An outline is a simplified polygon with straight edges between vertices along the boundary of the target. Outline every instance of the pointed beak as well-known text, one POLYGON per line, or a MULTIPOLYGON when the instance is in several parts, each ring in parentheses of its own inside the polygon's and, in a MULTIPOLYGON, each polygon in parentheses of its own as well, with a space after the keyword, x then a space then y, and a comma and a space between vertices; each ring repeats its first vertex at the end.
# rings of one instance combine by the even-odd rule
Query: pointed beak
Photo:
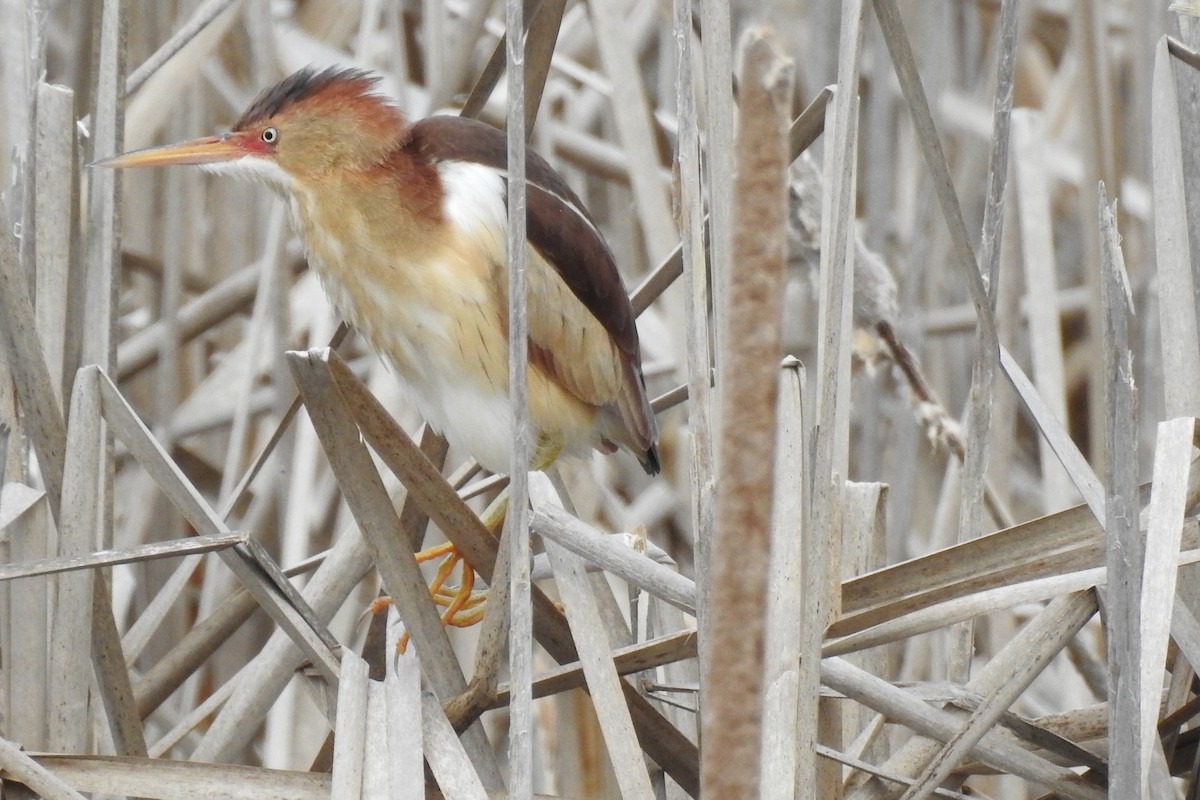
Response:
POLYGON ((194 165, 233 161, 252 154, 241 147, 231 135, 200 138, 175 144, 139 150, 115 156, 95 162, 91 166, 118 169, 149 166, 194 165))

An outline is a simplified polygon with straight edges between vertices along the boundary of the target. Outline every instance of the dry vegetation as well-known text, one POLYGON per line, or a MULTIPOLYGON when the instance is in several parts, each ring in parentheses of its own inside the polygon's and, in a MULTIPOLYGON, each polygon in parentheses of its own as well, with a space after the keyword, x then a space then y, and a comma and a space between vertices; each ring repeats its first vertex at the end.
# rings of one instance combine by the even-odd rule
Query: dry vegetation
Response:
POLYGON ((272 798, 561 797, 855 798, 1200 797, 1200 588, 1194 417, 1200 416, 1199 253, 1187 236, 1200 220, 1200 21, 1162 0, 858 0, 727 5, 721 0, 542 0, 531 22, 524 71, 531 142, 560 168, 603 224, 633 293, 663 436, 664 474, 649 480, 626 455, 571 462, 529 480, 533 596, 507 595, 510 554, 476 519, 499 486, 421 425, 390 373, 353 334, 344 336, 289 227, 284 206, 262 189, 184 169, 118 176, 86 164, 116 152, 223 130, 261 87, 308 63, 372 67, 412 117, 440 110, 506 123, 505 30, 515 0, 174 0, 170 2, 0 0, 0 697, 0 795, 272 798), (449 536, 497 589, 480 628, 442 632, 409 552, 449 536), (366 620, 362 612, 385 589, 399 608, 366 620), (394 656, 403 630, 414 646, 394 656))

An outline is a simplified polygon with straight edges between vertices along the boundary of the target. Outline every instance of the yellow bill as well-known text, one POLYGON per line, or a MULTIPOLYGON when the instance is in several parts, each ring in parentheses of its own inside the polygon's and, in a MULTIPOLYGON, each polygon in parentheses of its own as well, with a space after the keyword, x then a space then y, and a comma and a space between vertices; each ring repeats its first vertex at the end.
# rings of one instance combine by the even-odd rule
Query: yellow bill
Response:
POLYGON ((174 144, 143 149, 115 156, 96 162, 91 166, 118 169, 149 166, 194 165, 216 163, 237 160, 250 154, 230 136, 210 136, 174 144))

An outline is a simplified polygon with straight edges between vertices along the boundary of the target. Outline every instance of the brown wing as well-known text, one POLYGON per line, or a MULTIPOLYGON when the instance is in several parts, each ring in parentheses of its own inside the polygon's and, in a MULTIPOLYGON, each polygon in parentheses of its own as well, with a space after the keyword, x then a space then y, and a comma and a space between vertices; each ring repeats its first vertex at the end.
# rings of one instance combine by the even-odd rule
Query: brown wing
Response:
MULTIPOLYGON (((635 318, 612 253, 578 197, 544 159, 531 151, 527 152, 527 240, 607 334, 612 357, 595 359, 597 343, 589 336, 587 320, 572 319, 569 311, 552 319, 530 313, 530 334, 535 356, 551 362, 556 373, 573 392, 589 403, 614 406, 625 425, 628 445, 636 452, 648 472, 658 472, 655 420, 646 397, 635 318), (597 367, 603 372, 609 363, 617 374, 595 374, 597 367), (569 354, 586 355, 594 357, 572 359, 569 354), (558 352, 552 345, 562 343, 564 352, 558 352)), ((507 145, 504 133, 486 124, 455 116, 434 116, 414 124, 407 146, 432 161, 464 161, 482 164, 503 171, 507 165, 507 145)), ((544 293, 554 293, 552 282, 544 281, 544 293)))

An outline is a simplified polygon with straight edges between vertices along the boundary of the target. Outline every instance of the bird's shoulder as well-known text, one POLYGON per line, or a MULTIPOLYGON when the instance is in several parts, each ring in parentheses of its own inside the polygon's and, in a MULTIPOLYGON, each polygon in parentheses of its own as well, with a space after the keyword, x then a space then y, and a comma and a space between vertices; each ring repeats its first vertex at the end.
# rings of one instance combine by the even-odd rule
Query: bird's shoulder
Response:
MULTIPOLYGON (((474 163, 489 167, 503 173, 507 173, 507 138, 504 132, 484 122, 455 115, 436 115, 418 121, 411 127, 406 146, 412 148, 414 153, 433 163, 456 161, 474 163)), ((555 196, 594 226, 586 207, 558 172, 537 152, 531 149, 526 152, 526 184, 555 196)))
MULTIPOLYGON (((527 208, 527 233, 529 242, 559 275, 575 296, 607 330, 615 345, 628 356, 636 357, 639 351, 634 316, 614 257, 603 235, 580 199, 556 170, 542 156, 529 149, 526 155, 527 208)), ((426 118, 414 124, 404 145, 417 156, 431 163, 460 162, 479 164, 495 170, 507 180, 507 141, 505 133, 485 123, 457 116, 439 115, 426 118)))

